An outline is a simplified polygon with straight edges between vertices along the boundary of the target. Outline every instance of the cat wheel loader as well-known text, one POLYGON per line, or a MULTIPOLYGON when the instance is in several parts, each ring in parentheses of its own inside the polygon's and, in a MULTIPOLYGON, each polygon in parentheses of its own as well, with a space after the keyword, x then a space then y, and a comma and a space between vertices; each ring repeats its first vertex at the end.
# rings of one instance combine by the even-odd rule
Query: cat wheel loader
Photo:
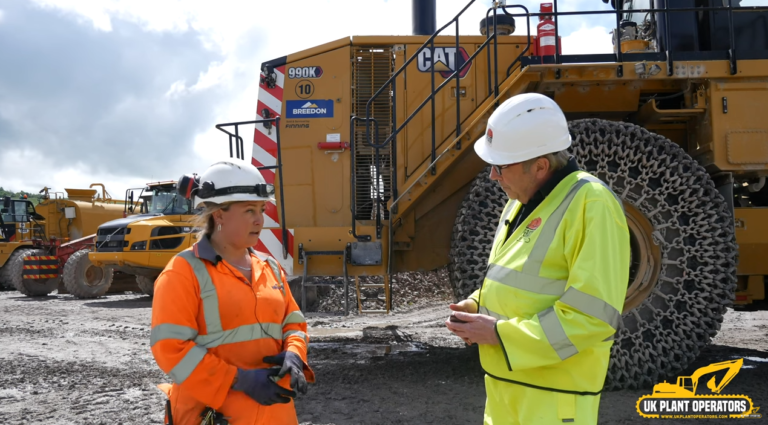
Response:
MULTIPOLYGON (((135 189, 126 190, 126 213, 123 218, 104 223, 98 229, 94 250, 88 254, 89 261, 102 271, 113 270, 135 276, 136 283, 143 294, 153 295, 155 279, 174 255, 190 246, 195 242, 192 225, 188 222, 196 212, 192 207, 191 201, 184 199, 176 190, 176 181, 162 181, 148 184, 137 194, 142 203, 134 202, 135 189)), ((96 296, 87 294, 83 296, 96 296)))
MULTIPOLYGON (((615 338, 605 389, 648 387, 685 369, 718 332, 727 307, 765 308, 768 240, 768 123, 763 112, 768 106, 768 7, 740 6, 738 1, 696 0, 595 1, 593 10, 562 12, 558 0, 543 5, 539 11, 495 1, 484 16, 467 16, 472 1, 444 26, 436 28, 435 1, 413 0, 414 34, 409 36, 356 36, 343 38, 262 63, 251 161, 276 188, 277 199, 267 210, 268 229, 262 233, 260 249, 278 258, 289 273, 305 276, 341 276, 344 289, 354 276, 359 311, 365 312, 378 302, 379 311, 388 312, 392 301, 387 278, 395 273, 432 270, 447 266, 456 299, 463 299, 482 283, 492 240, 506 197, 497 184, 489 180, 489 168, 475 154, 472 144, 483 136, 489 116, 502 102, 520 93, 541 93, 555 100, 568 117, 573 143, 569 150, 581 167, 605 181, 623 201, 631 236, 631 266, 622 324, 615 338), (558 25, 562 16, 614 16, 613 53, 564 55, 558 25), (374 276, 383 276, 372 289, 362 282, 374 276), (364 301, 374 288, 385 293, 364 301)), ((237 126, 229 138, 243 139, 237 126)))
POLYGON ((112 274, 99 274, 88 261, 87 252, 93 244, 96 227, 103 222, 122 216, 124 208, 119 201, 113 200, 101 183, 95 183, 88 189, 65 189, 66 194, 59 192, 49 194, 49 188, 42 189, 43 199, 36 207, 30 200, 5 198, 0 213, 0 282, 8 289, 15 289, 27 296, 42 296, 57 290, 61 295, 80 287, 111 282, 112 274), (102 192, 100 197, 93 186, 101 186, 102 192))

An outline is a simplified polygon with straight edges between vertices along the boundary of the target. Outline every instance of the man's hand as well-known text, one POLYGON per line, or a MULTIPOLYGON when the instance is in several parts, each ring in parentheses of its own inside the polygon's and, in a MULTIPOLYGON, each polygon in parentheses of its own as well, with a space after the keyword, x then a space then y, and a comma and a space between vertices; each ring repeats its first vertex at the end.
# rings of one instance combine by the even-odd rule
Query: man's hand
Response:
POLYGON ((473 343, 491 345, 495 345, 499 344, 499 340, 495 330, 496 319, 490 316, 479 314, 472 314, 459 311, 455 311, 453 314, 457 319, 467 323, 453 322, 449 319, 445 322, 448 329, 461 338, 467 343, 471 345, 473 343))
POLYGON ((456 304, 450 304, 449 307, 452 311, 464 312, 468 313, 472 313, 474 314, 478 312, 478 305, 474 300, 470 299, 466 299, 456 304))

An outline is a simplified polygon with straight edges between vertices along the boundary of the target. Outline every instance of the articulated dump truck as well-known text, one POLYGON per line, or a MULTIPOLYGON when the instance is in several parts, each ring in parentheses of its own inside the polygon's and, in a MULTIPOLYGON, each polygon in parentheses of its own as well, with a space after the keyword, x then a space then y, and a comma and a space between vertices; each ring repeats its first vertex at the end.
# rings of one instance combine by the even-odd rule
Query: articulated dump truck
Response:
POLYGON ((613 53, 564 55, 558 27, 558 2, 543 4, 540 13, 498 2, 484 16, 466 17, 470 3, 451 21, 434 32, 434 2, 414 0, 414 36, 351 36, 262 63, 252 161, 276 187, 277 200, 267 211, 269 227, 262 235, 259 249, 277 257, 290 274, 309 276, 343 276, 345 290, 348 277, 383 276, 385 312, 390 306, 387 276, 400 272, 432 270, 447 266, 456 299, 462 300, 483 283, 491 244, 506 197, 497 184, 489 180, 489 168, 476 156, 472 145, 484 135, 489 115, 505 100, 522 93, 541 93, 554 99, 567 115, 574 143, 570 149, 581 167, 605 181, 623 201, 631 237, 631 266, 621 328, 617 331, 605 389, 648 387, 685 369, 718 332, 727 307, 764 309, 768 245, 768 119, 768 8, 723 6, 723 1, 678 0, 630 1, 594 5, 616 19, 613 53), (455 22, 479 22, 478 35, 458 35, 455 22))
MULTIPOLYGON (((95 249, 89 253, 89 260, 104 273, 116 271, 135 276, 136 283, 143 294, 153 295, 155 279, 175 254, 191 246, 196 240, 193 234, 194 229, 189 222, 195 212, 190 201, 183 198, 176 190, 176 181, 162 181, 147 184, 138 194, 137 198, 134 202, 134 190, 130 189, 126 192, 126 211, 133 214, 100 225, 96 237, 95 249), (138 199, 143 201, 140 205, 138 199)), ((107 291, 109 285, 93 287, 93 295, 107 291)))
POLYGON ((92 281, 101 281, 108 278, 88 262, 88 252, 93 246, 97 227, 104 222, 123 216, 124 207, 121 201, 112 199, 101 183, 93 183, 89 189, 64 189, 66 194, 58 192, 49 194, 49 188, 44 188, 42 201, 36 206, 30 200, 5 198, 0 213, 0 283, 7 288, 13 288, 27 296, 39 296, 46 295, 58 289, 59 293, 76 293, 90 286, 92 281), (94 186, 101 186, 102 192, 100 197, 94 186))

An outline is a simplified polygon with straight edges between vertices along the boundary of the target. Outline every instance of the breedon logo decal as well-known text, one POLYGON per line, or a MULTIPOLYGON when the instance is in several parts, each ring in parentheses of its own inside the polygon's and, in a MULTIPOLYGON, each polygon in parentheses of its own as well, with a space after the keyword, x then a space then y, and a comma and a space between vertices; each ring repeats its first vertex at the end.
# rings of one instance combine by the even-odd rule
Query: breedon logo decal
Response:
MULTIPOLYGON (((434 70, 440 74, 443 78, 447 78, 460 67, 464 65, 469 58, 469 56, 463 47, 459 47, 458 54, 458 64, 456 55, 457 51, 455 47, 436 47, 433 49, 426 48, 419 53, 417 60, 418 70, 421 72, 429 72, 434 62, 434 70)), ((470 64, 463 68, 459 74, 459 78, 464 78, 473 64, 470 64)))
POLYGON ((287 111, 286 118, 330 118, 334 116, 333 105, 334 107, 333 100, 287 100, 287 111))

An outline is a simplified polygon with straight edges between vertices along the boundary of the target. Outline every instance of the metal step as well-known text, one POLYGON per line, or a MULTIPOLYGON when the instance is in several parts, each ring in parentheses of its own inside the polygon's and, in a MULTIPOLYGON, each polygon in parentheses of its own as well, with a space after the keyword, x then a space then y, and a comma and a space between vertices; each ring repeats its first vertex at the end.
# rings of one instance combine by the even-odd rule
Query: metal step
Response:
POLYGON ((307 251, 303 250, 302 244, 299 244, 299 263, 304 266, 301 288, 301 292, 302 308, 306 310, 306 287, 331 286, 342 286, 344 289, 344 314, 346 317, 349 313, 348 296, 348 286, 349 278, 347 268, 347 250, 337 251, 307 251), (343 279, 341 282, 321 283, 307 283, 307 275, 309 256, 342 256, 343 274, 343 279))

